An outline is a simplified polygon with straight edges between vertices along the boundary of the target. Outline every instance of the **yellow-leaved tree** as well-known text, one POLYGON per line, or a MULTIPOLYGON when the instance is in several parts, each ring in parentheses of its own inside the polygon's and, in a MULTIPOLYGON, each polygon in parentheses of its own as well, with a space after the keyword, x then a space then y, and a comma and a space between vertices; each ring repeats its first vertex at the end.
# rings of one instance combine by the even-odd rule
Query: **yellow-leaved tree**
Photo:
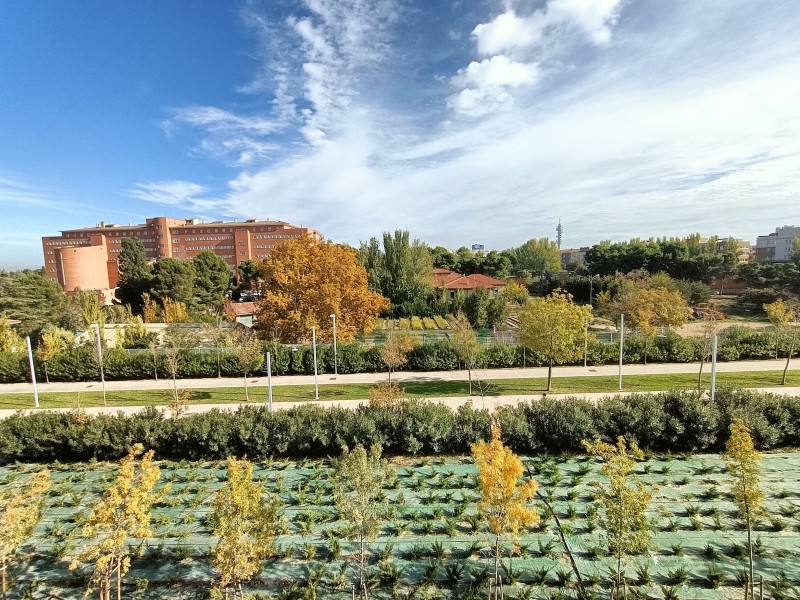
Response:
POLYGON ((391 382, 391 375, 392 371, 408 363, 407 354, 415 347, 416 343, 415 337, 411 334, 405 331, 390 330, 387 335, 385 343, 379 347, 379 353, 383 362, 387 365, 389 374, 389 382, 391 382))
POLYGON ((591 443, 584 440, 583 445, 589 454, 599 457, 603 463, 601 471, 608 479, 607 485, 598 484, 599 502, 604 510, 603 517, 609 553, 616 558, 615 591, 612 597, 619 598, 623 597, 622 588, 625 582, 623 564, 625 558, 629 555, 635 555, 646 551, 651 543, 652 536, 646 515, 647 508, 652 498, 652 491, 637 479, 633 472, 637 460, 643 460, 643 454, 634 441, 629 448, 623 437, 619 436, 616 445, 605 443, 598 439, 591 443))
POLYGON ((585 324, 591 316, 591 307, 573 304, 572 295, 562 290, 556 290, 546 297, 536 297, 519 310, 519 340, 522 345, 545 356, 548 362, 547 391, 552 390, 552 369, 555 362, 562 362, 578 358, 582 353, 585 333, 585 324))
POLYGON ((0 352, 16 353, 25 351, 25 343, 21 337, 11 325, 9 320, 4 314, 0 314, 0 352))
POLYGON ((469 321, 463 313, 459 312, 452 324, 449 339, 452 344, 458 358, 464 365, 468 372, 469 388, 469 395, 472 396, 472 371, 475 367, 479 356, 481 347, 476 334, 469 321))
POLYGON ((74 570, 86 562, 92 565, 87 596, 92 586, 98 586, 99 600, 111 600, 112 577, 116 584, 116 599, 120 600, 122 579, 129 569, 131 553, 129 539, 150 537, 152 533, 149 528, 151 507, 167 490, 155 492, 154 488, 160 476, 160 470, 153 460, 154 453, 151 449, 145 453, 142 444, 135 444, 121 460, 115 483, 105 491, 102 498, 93 507, 82 533, 87 542, 80 553, 71 561, 70 569, 74 570))
POLYGON ((233 354, 243 374, 245 397, 245 401, 250 401, 247 377, 262 367, 265 359, 264 351, 261 340, 260 341, 254 331, 246 327, 242 326, 235 331, 234 336, 233 354))
POLYGON ((726 450, 722 455, 729 473, 733 478, 731 489, 734 501, 747 528, 747 536, 749 567, 749 575, 747 589, 751 598, 754 598, 753 582, 754 574, 752 535, 752 530, 758 520, 765 515, 764 496, 760 488, 760 478, 762 474, 761 462, 762 458, 760 453, 756 451, 749 429, 743 421, 737 418, 730 424, 730 437, 726 444, 726 450))
POLYGON ((44 367, 46 382, 49 383, 48 363, 59 354, 65 351, 74 344, 74 334, 68 330, 60 328, 52 324, 48 324, 42 331, 41 338, 36 350, 36 356, 42 363, 44 367))
POLYGON ((481 495, 477 505, 478 513, 487 522, 489 530, 494 536, 494 553, 495 563, 493 585, 494 597, 499 599, 500 581, 500 546, 502 536, 509 534, 515 535, 524 527, 529 527, 538 523, 540 517, 536 510, 528 506, 533 500, 538 489, 538 483, 532 479, 519 483, 524 471, 522 460, 502 443, 500 427, 495 423, 492 427, 492 439, 488 442, 481 440, 471 447, 472 457, 478 469, 479 488, 481 495))
POLYGON ((272 554, 274 541, 277 534, 279 501, 273 496, 265 498, 261 487, 253 481, 253 465, 249 460, 230 457, 227 462, 227 482, 216 494, 213 505, 214 534, 220 539, 212 552, 213 566, 220 575, 219 584, 224 591, 224 596, 227 600, 232 593, 234 598, 244 598, 243 584, 261 570, 261 562, 272 554))
MULTIPOLYGON (((791 358, 795 350, 800 332, 800 303, 794 300, 784 302, 781 298, 774 303, 762 305, 769 318, 776 326, 776 331, 788 331, 789 337, 789 347, 787 355, 787 360, 783 372, 781 385, 785 385, 789 366, 791 358)), ((777 358, 778 348, 777 333, 776 334, 776 360, 777 358)))
POLYGON ((51 486, 50 471, 44 470, 35 474, 19 487, 9 483, 0 488, 0 574, 2 597, 5 600, 8 591, 7 574, 8 566, 22 542, 30 536, 40 516, 42 493, 51 486))
POLYGON ((369 290, 366 270, 359 264, 355 251, 349 247, 329 242, 320 242, 309 236, 301 236, 286 241, 277 246, 259 266, 262 281, 262 298, 258 303, 257 314, 260 325, 268 338, 286 343, 294 343, 309 339, 312 326, 316 326, 319 339, 333 341, 332 315, 336 314, 337 338, 339 343, 351 341, 357 334, 371 331, 380 312, 390 307, 387 299, 369 290))

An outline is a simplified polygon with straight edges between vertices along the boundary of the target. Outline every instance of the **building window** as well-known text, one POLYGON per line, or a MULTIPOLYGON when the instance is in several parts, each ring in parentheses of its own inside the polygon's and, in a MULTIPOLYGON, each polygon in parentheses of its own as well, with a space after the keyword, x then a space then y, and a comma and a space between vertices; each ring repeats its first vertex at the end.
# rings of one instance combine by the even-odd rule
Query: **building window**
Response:
POLYGON ((245 251, 241 251, 238 253, 242 256, 246 255, 245 254, 245 251))
POLYGON ((243 241, 241 241, 237 244, 240 246, 244 246, 245 244, 245 242, 243 241))

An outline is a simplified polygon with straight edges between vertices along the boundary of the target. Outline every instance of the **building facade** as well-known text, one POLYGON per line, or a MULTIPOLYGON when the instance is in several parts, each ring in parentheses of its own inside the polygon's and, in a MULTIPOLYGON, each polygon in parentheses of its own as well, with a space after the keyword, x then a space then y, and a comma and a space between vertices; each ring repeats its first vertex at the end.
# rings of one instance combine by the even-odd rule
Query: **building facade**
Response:
POLYGON ((758 236, 755 248, 755 261, 763 264, 781 262, 788 262, 792 260, 793 250, 793 243, 796 238, 800 237, 800 227, 790 226, 776 228, 775 232, 764 236, 758 236))
POLYGON ((107 290, 115 288, 119 279, 118 258, 124 239, 140 239, 150 262, 167 257, 186 260, 191 260, 203 250, 209 250, 222 257, 232 270, 245 260, 262 260, 275 246, 288 239, 310 234, 317 240, 324 239, 318 231, 279 221, 263 221, 252 219, 242 222, 203 222, 198 219, 178 219, 163 217, 147 218, 145 224, 125 226, 101 222, 95 227, 62 231, 60 236, 42 237, 42 244, 47 275, 61 284, 65 291, 71 292, 78 288, 82 289, 107 290))

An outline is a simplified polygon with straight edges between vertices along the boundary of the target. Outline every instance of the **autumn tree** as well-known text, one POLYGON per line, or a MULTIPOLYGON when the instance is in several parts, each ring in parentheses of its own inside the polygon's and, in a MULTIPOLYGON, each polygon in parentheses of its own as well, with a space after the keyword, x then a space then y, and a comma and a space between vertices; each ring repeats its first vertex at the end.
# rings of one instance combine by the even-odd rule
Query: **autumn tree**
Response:
POLYGON ((179 389, 177 383, 178 374, 187 352, 197 346, 199 342, 198 337, 194 330, 178 325, 174 324, 168 326, 164 333, 163 342, 163 351, 164 361, 168 372, 173 382, 173 401, 179 413, 185 398, 185 392, 179 389))
POLYGON ((730 424, 730 437, 726 444, 726 451, 721 455, 725 461, 728 472, 733 478, 731 489, 734 501, 747 528, 747 535, 749 570, 748 588, 752 599, 754 576, 752 534, 752 530, 755 525, 766 513, 763 493, 760 488, 760 480, 762 473, 761 462, 762 458, 760 453, 755 450, 753 441, 749 429, 743 421, 737 418, 730 424))
POLYGON ((158 305, 148 292, 144 292, 142 298, 142 316, 145 323, 153 323, 158 322, 159 314, 160 310, 158 305))
POLYGON ((0 352, 14 353, 23 352, 25 349, 25 342, 12 326, 8 318, 4 315, 0 313, 0 352))
POLYGON ((94 564, 89 581, 89 586, 98 586, 100 600, 111 600, 112 577, 116 584, 116 599, 120 600, 122 579, 130 567, 131 551, 129 544, 131 539, 149 537, 153 535, 149 529, 150 509, 164 492, 153 492, 160 475, 160 469, 154 463, 152 450, 145 452, 142 444, 136 444, 130 448, 128 455, 121 460, 115 484, 105 491, 102 498, 95 504, 83 529, 83 536, 87 541, 79 555, 71 562, 70 569, 74 570, 84 563, 94 564))
POLYGON ((249 401, 248 383, 247 380, 248 376, 262 367, 265 359, 263 346, 254 331, 248 328, 241 326, 234 334, 233 354, 243 374, 244 379, 245 401, 249 401))
POLYGON ((473 459, 478 469, 479 487, 481 495, 477 505, 478 513, 487 522, 489 530, 495 537, 494 549, 495 567, 494 573, 495 597, 496 599, 500 583, 500 545, 502 536, 509 534, 516 535, 521 528, 533 526, 539 522, 539 513, 526 505, 532 502, 538 489, 538 483, 532 479, 519 483, 524 471, 522 460, 502 443, 499 425, 495 424, 492 427, 492 439, 488 442, 482 440, 473 445, 471 449, 473 459))
POLYGON ((451 324, 451 331, 449 335, 449 339, 452 344, 458 358, 464 365, 468 372, 469 388, 469 395, 472 395, 472 371, 476 364, 481 348, 476 333, 463 313, 459 313, 451 324))
POLYGON ((394 480, 396 475, 387 460, 381 458, 381 445, 373 445, 368 452, 360 443, 351 452, 345 445, 342 455, 334 462, 334 500, 341 520, 345 522, 344 533, 358 544, 359 597, 366 598, 365 567, 369 552, 366 544, 380 532, 381 525, 390 513, 388 503, 383 493, 384 486, 394 480))
POLYGON ((277 533, 279 500, 272 496, 265 498, 261 487, 253 481, 253 465, 249 460, 230 457, 227 462, 227 479, 225 485, 216 493, 213 504, 214 535, 218 538, 218 543, 212 551, 213 566, 220 575, 219 585, 224 591, 227 600, 233 592, 233 598, 244 598, 243 584, 261 570, 261 561, 271 555, 277 533))
POLYGON ((390 330, 385 341, 379 348, 379 353, 383 361, 387 366, 389 370, 389 381, 391 382, 391 372, 403 366, 408 362, 407 354, 415 347, 415 340, 413 335, 405 331, 390 330))
POLYGON ((649 342, 661 327, 677 327, 683 325, 687 320, 690 313, 689 307, 680 291, 661 288, 632 285, 616 299, 612 306, 613 317, 617 317, 621 314, 625 315, 626 321, 630 326, 637 327, 643 333, 645 338, 644 361, 646 365, 649 342))
POLYGON ((217 377, 221 377, 221 361, 223 349, 230 348, 233 343, 233 339, 231 323, 227 318, 227 313, 221 308, 214 310, 214 318, 213 322, 204 324, 202 332, 204 337, 215 351, 216 355, 217 377))
POLYGON ((522 345, 545 356, 548 362, 547 390, 552 390, 552 369, 555 362, 562 362, 579 357, 582 351, 585 332, 585 324, 591 315, 591 307, 573 304, 571 295, 561 290, 557 290, 548 296, 535 298, 528 302, 519 312, 519 340, 522 345))
POLYGON ((405 389, 397 382, 387 381, 380 381, 370 386, 368 393, 369 407, 389 407, 393 406, 406 397, 405 389))
POLYGON ((81 324, 84 330, 89 330, 93 324, 97 324, 100 329, 101 340, 104 332, 105 318, 101 306, 99 297, 97 292, 93 290, 84 290, 76 289, 70 301, 77 305, 81 319, 81 324))
POLYGON ((43 364, 46 381, 49 384, 48 363, 59 354, 71 347, 74 341, 74 335, 70 332, 53 325, 47 325, 43 330, 39 344, 36 350, 36 355, 38 359, 43 364))
POLYGON ((7 572, 9 564, 13 559, 19 546, 31 535, 39 519, 43 493, 51 486, 50 471, 44 470, 35 474, 22 485, 5 484, 0 489, 0 581, 3 600, 5 600, 8 591, 7 572))
POLYGON ((332 341, 332 314, 337 314, 337 338, 340 343, 350 341, 359 333, 371 331, 380 312, 388 308, 388 300, 368 290, 366 271, 359 265, 355 252, 351 248, 329 242, 318 242, 310 236, 302 236, 285 241, 276 247, 260 265, 263 293, 257 309, 258 321, 272 339, 292 343, 308 339, 312 326, 316 326, 318 337, 332 341))
MULTIPOLYGON (((777 331, 788 331, 789 339, 789 347, 787 355, 787 360, 783 372, 781 385, 785 385, 790 361, 795 349, 800 331, 800 304, 796 301, 792 300, 785 302, 781 298, 774 303, 762 305, 769 318, 775 325, 777 331)), ((776 360, 778 351, 777 332, 776 334, 776 360)))
POLYGON ((188 323, 190 320, 187 309, 186 303, 172 299, 168 297, 164 297, 162 300, 163 312, 162 310, 163 320, 166 323, 188 323))
POLYGON ((607 485, 598 484, 599 502, 604 509, 603 522, 605 528, 609 553, 616 558, 616 574, 615 578, 617 597, 621 597, 621 589, 624 584, 623 562, 626 557, 644 552, 649 548, 652 536, 646 515, 647 508, 652 498, 652 492, 643 483, 639 482, 633 472, 637 460, 643 460, 643 454, 634 441, 629 448, 623 437, 619 435, 616 446, 597 440, 591 443, 584 440, 583 445, 588 454, 599 457, 603 463, 601 471, 608 479, 607 485))

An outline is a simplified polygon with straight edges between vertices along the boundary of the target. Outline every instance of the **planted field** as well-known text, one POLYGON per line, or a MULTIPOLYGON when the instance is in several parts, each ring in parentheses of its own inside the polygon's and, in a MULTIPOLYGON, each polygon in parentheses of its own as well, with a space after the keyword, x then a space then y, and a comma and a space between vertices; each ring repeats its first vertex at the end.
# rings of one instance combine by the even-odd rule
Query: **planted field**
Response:
MULTIPOLYGON (((490 537, 476 513, 476 471, 469 458, 396 459, 397 481, 384 491, 393 513, 373 543, 369 571, 373 598, 405 597, 452 598, 485 597, 484 582, 492 567, 490 537)), ((657 488, 649 512, 655 541, 650 555, 631 558, 626 571, 632 583, 631 598, 726 598, 738 595, 746 562, 746 534, 728 494, 728 476, 716 455, 701 455, 684 458, 652 458, 636 467, 641 481, 657 488)), ((267 562, 250 591, 286 598, 303 597, 303 590, 315 586, 319 598, 350 598, 356 565, 350 556, 356 546, 342 537, 331 495, 331 468, 327 461, 257 463, 253 476, 269 491, 282 499, 282 524, 275 557, 267 562)), ((130 598, 163 598, 167 587, 169 597, 206 597, 214 574, 210 566, 212 498, 226 479, 224 463, 181 463, 162 463, 160 486, 170 485, 170 491, 152 511, 152 537, 136 544, 137 553, 126 581, 130 598)), ((28 555, 9 569, 16 595, 26 588, 36 598, 77 598, 87 572, 68 570, 69 559, 82 544, 81 525, 92 505, 114 477, 113 464, 51 465, 53 485, 46 495, 42 520, 23 548, 28 555)), ((564 459, 535 458, 524 460, 567 529, 580 571, 599 597, 606 597, 611 558, 605 555, 592 485, 602 479, 596 462, 581 458, 564 459)), ((764 576, 770 598, 787 597, 800 580, 800 454, 766 454, 763 484, 769 515, 756 532, 756 572, 764 576)), ((565 598, 575 581, 555 532, 553 519, 543 512, 541 527, 506 542, 502 561, 507 598, 565 598)), ((0 468, 0 485, 13 485, 41 467, 16 465, 0 468)))

